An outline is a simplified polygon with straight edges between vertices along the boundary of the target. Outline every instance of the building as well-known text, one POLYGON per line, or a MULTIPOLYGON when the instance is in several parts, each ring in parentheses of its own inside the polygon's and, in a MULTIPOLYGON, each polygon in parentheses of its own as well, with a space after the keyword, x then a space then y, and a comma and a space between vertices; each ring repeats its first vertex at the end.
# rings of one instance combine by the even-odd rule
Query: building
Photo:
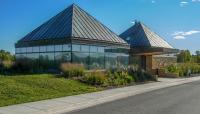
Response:
POLYGON ((48 63, 49 68, 54 67, 64 62, 68 62, 84 64, 86 68, 91 69, 101 69, 114 67, 121 66, 125 66, 129 64, 129 56, 128 52, 130 48, 129 44, 122 39, 92 16, 76 5, 73 4, 67 8, 28 34, 23 38, 16 43, 15 46, 16 51, 15 51, 17 59, 27 58, 32 60, 36 62, 36 65, 40 66, 44 65, 45 67, 48 63))
POLYGON ((121 34, 120 37, 122 38, 130 44, 130 64, 136 64, 143 69, 152 73, 153 74, 157 73, 157 69, 161 69, 168 65, 173 64, 171 63, 176 63, 177 59, 175 55, 177 54, 178 50, 174 48, 162 38, 157 34, 151 30, 145 25, 143 23, 139 22, 136 21, 134 26, 131 27, 121 34))
POLYGON ((162 68, 172 63, 176 62, 176 57, 174 56, 179 50, 175 49, 158 35, 154 32, 150 30, 147 26, 137 21, 136 24, 124 32, 119 36, 117 35, 89 14, 75 4, 73 4, 67 8, 31 32, 24 37, 15 44, 16 52, 16 56, 18 60, 22 59, 26 59, 34 61, 34 66, 44 67, 44 69, 54 68, 58 68, 60 64, 65 62, 78 63, 85 65, 86 68, 91 69, 106 69, 114 67, 121 67, 126 66, 130 64, 138 64, 141 68, 151 72, 155 71, 155 69, 162 68))

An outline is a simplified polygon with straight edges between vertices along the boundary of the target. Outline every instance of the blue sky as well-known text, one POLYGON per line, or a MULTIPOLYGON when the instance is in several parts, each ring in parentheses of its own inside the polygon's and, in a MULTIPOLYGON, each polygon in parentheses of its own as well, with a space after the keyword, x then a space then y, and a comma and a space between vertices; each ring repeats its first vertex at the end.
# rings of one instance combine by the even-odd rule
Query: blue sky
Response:
POLYGON ((75 3, 88 12, 112 30, 118 34, 122 33, 126 29, 133 25, 133 21, 136 19, 144 23, 161 36, 165 38, 170 44, 176 48, 183 49, 188 49, 194 52, 200 48, 200 13, 199 15, 200 7, 200 0, 0 0, 0 49, 4 49, 10 51, 14 54, 14 43, 28 33, 53 16, 69 6, 70 4, 75 3))

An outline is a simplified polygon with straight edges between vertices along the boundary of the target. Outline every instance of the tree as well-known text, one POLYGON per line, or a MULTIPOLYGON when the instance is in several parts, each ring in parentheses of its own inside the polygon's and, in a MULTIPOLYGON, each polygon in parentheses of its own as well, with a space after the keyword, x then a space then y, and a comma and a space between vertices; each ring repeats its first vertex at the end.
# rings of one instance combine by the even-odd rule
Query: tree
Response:
POLYGON ((197 56, 200 56, 200 50, 197 50, 196 53, 197 56))
POLYGON ((196 53, 197 58, 196 56, 197 59, 197 63, 200 63, 200 50, 197 50, 196 53))
POLYGON ((0 50, 0 73, 4 73, 3 72, 5 73, 8 69, 12 67, 14 62, 14 57, 11 53, 4 50, 0 50))
POLYGON ((177 56, 177 61, 180 63, 185 63, 190 62, 192 58, 191 54, 189 50, 182 50, 177 56))

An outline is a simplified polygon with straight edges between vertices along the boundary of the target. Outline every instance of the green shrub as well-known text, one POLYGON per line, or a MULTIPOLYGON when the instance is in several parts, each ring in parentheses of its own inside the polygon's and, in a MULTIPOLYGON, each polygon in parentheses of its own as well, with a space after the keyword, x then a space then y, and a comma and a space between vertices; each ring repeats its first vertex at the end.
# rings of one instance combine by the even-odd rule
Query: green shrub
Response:
POLYGON ((123 70, 125 71, 121 70, 117 70, 119 71, 112 72, 108 72, 107 75, 108 78, 107 81, 110 86, 113 86, 126 85, 132 82, 134 82, 134 78, 129 75, 127 71, 123 70))
POLYGON ((84 76, 85 71, 85 67, 81 64, 74 64, 68 63, 64 63, 62 64, 61 64, 60 68, 62 72, 64 77, 66 78, 79 77, 84 76))
POLYGON ((83 81, 89 84, 94 85, 101 85, 105 84, 107 76, 106 78, 106 76, 104 72, 98 71, 92 71, 87 73, 86 73, 83 79, 83 81))

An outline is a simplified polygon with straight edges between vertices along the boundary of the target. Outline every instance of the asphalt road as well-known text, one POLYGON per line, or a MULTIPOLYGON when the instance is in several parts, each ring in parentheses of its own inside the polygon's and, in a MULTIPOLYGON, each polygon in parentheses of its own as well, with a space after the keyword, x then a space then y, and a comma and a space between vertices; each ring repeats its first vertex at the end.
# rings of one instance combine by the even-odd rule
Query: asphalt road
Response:
POLYGON ((85 109, 72 112, 66 114, 200 114, 200 81, 196 81, 198 82, 194 82, 182 85, 167 88, 150 92, 134 96, 119 100, 99 105, 85 109))

